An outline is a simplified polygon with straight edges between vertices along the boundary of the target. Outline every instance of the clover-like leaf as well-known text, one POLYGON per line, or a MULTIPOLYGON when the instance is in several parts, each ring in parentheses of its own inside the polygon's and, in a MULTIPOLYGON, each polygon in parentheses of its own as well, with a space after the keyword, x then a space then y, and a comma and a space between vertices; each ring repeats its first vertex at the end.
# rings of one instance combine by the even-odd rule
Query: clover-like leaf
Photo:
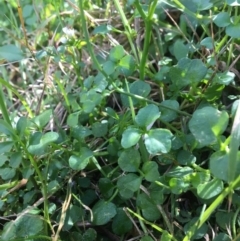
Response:
POLYGON ((209 199, 221 193, 223 189, 223 182, 219 179, 215 178, 209 182, 201 184, 198 185, 197 189, 197 193, 200 198, 205 199, 209 199))
POLYGON ((133 224, 132 223, 126 214, 123 210, 122 208, 119 208, 118 207, 116 216, 113 218, 112 227, 113 232, 118 235, 122 235, 128 232, 132 229, 133 224))
POLYGON ((225 27, 229 25, 230 24, 231 24, 229 13, 225 12, 221 12, 219 13, 213 18, 213 22, 219 27, 225 27))
POLYGON ((155 155, 159 153, 167 153, 170 151, 171 147, 171 139, 173 135, 172 134, 169 130, 165 129, 152 129, 146 134, 145 135, 145 140, 144 140, 147 150, 151 155, 155 155))
POLYGON ((124 54, 124 49, 122 45, 118 45, 116 46, 110 50, 110 52, 109 56, 110 60, 114 61, 115 62, 119 60, 123 57, 125 53, 124 54))
POLYGON ((153 124, 160 116, 160 114, 159 110, 157 106, 153 104, 150 104, 145 107, 141 108, 138 112, 138 113, 135 118, 135 120, 138 126, 141 127, 148 127, 148 126, 153 124))
POLYGON ((30 144, 28 148, 28 151, 32 154, 37 155, 41 155, 45 152, 49 145, 49 144, 53 143, 57 141, 59 137, 59 134, 56 132, 48 132, 43 135, 42 136, 40 132, 39 135, 35 135, 35 140, 32 141, 34 142, 30 144))
POLYGON ((200 59, 193 59, 184 58, 180 59, 177 65, 170 68, 170 70, 169 74, 174 86, 175 86, 179 89, 189 85, 194 85, 198 84, 201 80, 203 80, 207 73, 207 68, 200 59))
POLYGON ((132 197, 134 194, 139 188, 141 184, 142 178, 136 175, 136 174, 131 173, 129 174, 128 174, 119 178, 117 182, 117 186, 120 194, 123 198, 127 199, 132 198, 132 197))
POLYGON ((138 150, 131 148, 130 149, 124 150, 120 155, 119 160, 118 158, 118 163, 120 167, 123 171, 130 172, 136 172, 138 170, 140 163, 140 155, 138 151, 138 150))
POLYGON ((209 106, 207 106, 195 111, 190 121, 189 122, 189 128, 191 132, 195 138, 199 143, 201 147, 213 144, 217 141, 217 137, 224 132, 228 124, 228 119, 229 119, 228 115, 226 111, 220 111, 213 107, 209 106))
POLYGON ((154 221, 158 219, 160 217, 160 213, 156 205, 152 202, 151 198, 146 195, 148 194, 142 193, 137 197, 137 205, 141 210, 144 217, 145 218, 150 221, 154 221))
POLYGON ((69 159, 69 166, 74 170, 83 170, 88 164, 90 159, 93 155, 93 152, 89 149, 85 147, 81 148, 80 152, 77 156, 76 154, 71 156, 69 159))
POLYGON ((123 148, 128 148, 133 146, 137 144, 140 138, 142 133, 140 132, 142 131, 137 128, 133 127, 129 126, 131 127, 129 127, 123 132, 122 137, 121 144, 123 148))
POLYGON ((160 109, 161 113, 160 120, 162 120, 168 122, 172 121, 177 118, 178 115, 176 111, 173 110, 179 110, 179 103, 175 100, 166 100, 162 102, 161 101, 161 106, 159 109, 160 109), (168 107, 166 108, 162 107, 163 106, 168 107), (169 109, 170 108, 172 109, 169 109))
POLYGON ((11 62, 12 61, 18 61, 23 59, 24 58, 23 53, 21 50, 21 49, 14 45, 10 44, 9 45, 5 45, 0 47, 0 60, 1 58, 11 62))
POLYGON ((96 225, 103 225, 107 223, 115 216, 117 212, 116 211, 116 205, 111 202, 107 202, 103 200, 100 200, 100 201, 96 203, 92 209, 93 215, 93 223, 96 225))
POLYGON ((152 161, 148 161, 143 164, 142 171, 144 174, 145 179, 148 181, 152 182, 157 180, 159 176, 158 167, 157 163, 152 161))

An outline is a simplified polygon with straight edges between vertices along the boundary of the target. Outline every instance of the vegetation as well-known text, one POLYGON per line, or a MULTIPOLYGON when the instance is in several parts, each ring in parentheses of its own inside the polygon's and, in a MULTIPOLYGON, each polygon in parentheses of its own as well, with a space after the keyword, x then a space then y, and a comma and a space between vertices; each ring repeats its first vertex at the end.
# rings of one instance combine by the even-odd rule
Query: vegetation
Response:
POLYGON ((20 1, 9 0, 0 2, 1 13, 0 50, 0 108, 1 112, 0 127, 0 211, 0 241, 40 240, 65 241, 69 240, 98 241, 140 240, 144 241, 159 240, 163 241, 212 240, 217 241, 240 240, 240 154, 239 150, 240 138, 239 66, 240 2, 235 0, 171 0, 167 1, 147 0, 90 0, 62 0, 20 1))

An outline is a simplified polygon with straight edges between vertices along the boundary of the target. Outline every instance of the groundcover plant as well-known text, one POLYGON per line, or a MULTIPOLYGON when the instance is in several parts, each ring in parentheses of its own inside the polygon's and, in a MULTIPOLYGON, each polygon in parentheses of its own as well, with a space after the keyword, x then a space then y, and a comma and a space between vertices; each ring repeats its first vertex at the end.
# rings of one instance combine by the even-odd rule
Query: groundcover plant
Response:
POLYGON ((39 0, 0 1, 1 16, 0 21, 0 173, 0 241, 33 241, 37 240, 70 241, 76 240, 91 241, 127 241, 212 240, 217 241, 240 240, 240 221, 239 217, 240 203, 240 154, 239 149, 240 139, 239 64, 240 44, 240 1, 236 0, 161 0, 39 0))

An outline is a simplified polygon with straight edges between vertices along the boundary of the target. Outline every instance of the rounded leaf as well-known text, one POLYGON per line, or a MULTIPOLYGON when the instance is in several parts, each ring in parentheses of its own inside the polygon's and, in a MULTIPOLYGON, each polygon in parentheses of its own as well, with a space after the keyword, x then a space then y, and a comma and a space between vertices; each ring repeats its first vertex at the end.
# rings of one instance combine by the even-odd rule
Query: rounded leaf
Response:
POLYGON ((209 199, 221 193, 223 189, 223 182, 220 180, 215 178, 209 182, 201 184, 198 185, 197 190, 197 194, 198 194, 200 198, 205 199, 209 199))
POLYGON ((121 144, 123 148, 128 148, 133 146, 137 144, 141 136, 141 131, 138 129, 133 127, 129 127, 123 132, 122 137, 121 144))
POLYGON ((239 32, 240 27, 240 23, 236 24, 231 24, 226 27, 226 34, 231 37, 234 38, 240 38, 240 30, 239 32))
POLYGON ((115 62, 119 60, 123 57, 125 53, 124 54, 124 49, 122 45, 117 45, 119 46, 116 46, 110 50, 110 52, 109 56, 110 60, 114 61, 115 62))
POLYGON ((138 113, 135 118, 135 120, 138 126, 143 127, 148 127, 148 126, 153 124, 160 116, 160 114, 159 110, 157 106, 153 104, 150 104, 145 107, 140 109, 138 112, 138 113))
POLYGON ((190 121, 189 122, 189 128, 191 132, 195 138, 199 143, 199 147, 207 146, 208 145, 213 144, 217 141, 217 137, 224 132, 228 124, 228 115, 226 111, 222 111, 222 112, 210 106, 208 106, 197 110, 194 112, 192 117, 190 121))
POLYGON ((211 172, 215 177, 225 181, 228 181, 228 156, 227 154, 223 152, 218 151, 214 153, 213 153, 210 158, 210 170, 211 172))
POLYGON ((103 200, 101 200, 95 204, 92 210, 93 214, 93 224, 98 225, 103 225, 107 223, 115 216, 117 212, 116 213, 116 208, 115 204, 111 203, 112 202, 107 202, 103 200))
POLYGON ((132 198, 133 194, 139 189, 141 184, 142 178, 138 176, 135 174, 127 174, 127 175, 120 177, 117 182, 117 186, 120 194, 123 198, 127 199, 132 198))
POLYGON ((220 12, 220 13, 216 15, 213 19, 213 22, 219 27, 225 27, 229 25, 230 23, 231 25, 229 13, 225 12, 220 12))
MULTIPOLYGON (((208 225, 205 223, 197 230, 196 231, 194 235, 191 240, 195 240, 203 238, 206 233, 207 233, 208 229, 208 225)), ((187 233, 198 220, 197 216, 196 218, 194 218, 184 226, 184 232, 187 233)))
POLYGON ((140 163, 140 155, 138 151, 138 150, 132 148, 130 149, 124 150, 120 155, 119 160, 118 158, 118 163, 121 169, 126 172, 136 172, 138 170, 140 163))
POLYGON ((171 109, 166 108, 162 107, 159 108, 161 112, 161 116, 160 119, 164 121, 168 122, 172 121, 177 118, 178 115, 176 111, 173 111, 175 110, 179 110, 179 103, 175 100, 166 100, 162 102, 161 101, 161 106, 165 106, 171 108, 171 109), (173 110, 171 110, 172 108, 173 110))
POLYGON ((144 163, 141 171, 144 173, 144 176, 147 181, 153 182, 157 180, 160 175, 159 174, 158 170, 158 166, 156 162, 150 161, 144 163))
POLYGON ((132 229, 132 223, 126 214, 123 210, 122 208, 118 208, 117 211, 117 215, 113 218, 112 227, 113 232, 118 235, 122 235, 128 232, 132 229))
POLYGON ((145 144, 148 152, 152 155, 154 155, 160 153, 167 153, 170 151, 171 147, 171 139, 173 135, 172 134, 169 130, 165 129, 153 129, 148 132, 148 134, 145 134, 145 144))
POLYGON ((89 159, 93 156, 93 152, 90 149, 86 148, 81 148, 80 153, 78 155, 74 155, 70 156, 69 161, 69 166, 74 170, 78 170, 76 171, 82 170, 88 165, 89 161, 89 159))

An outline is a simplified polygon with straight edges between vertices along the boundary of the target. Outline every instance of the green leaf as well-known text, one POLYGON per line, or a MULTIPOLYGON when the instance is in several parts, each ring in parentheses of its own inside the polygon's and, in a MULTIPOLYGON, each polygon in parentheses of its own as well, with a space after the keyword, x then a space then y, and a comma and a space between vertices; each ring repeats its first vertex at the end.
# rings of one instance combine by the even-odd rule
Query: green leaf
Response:
POLYGON ((213 240, 214 241, 231 241, 231 239, 227 234, 223 233, 218 233, 213 240))
POLYGON ((190 165, 196 162, 196 158, 193 154, 188 151, 184 150, 181 150, 179 153, 178 151, 177 160, 180 165, 190 165))
POLYGON ((173 85, 178 89, 180 89, 189 85, 194 85, 198 84, 201 80, 203 80, 207 73, 207 68, 202 62, 200 59, 193 59, 193 60, 186 58, 181 58, 177 65, 170 68, 170 72, 169 72, 173 85))
POLYGON ((1 234, 1 239, 2 241, 6 241, 13 240, 16 236, 17 238, 16 234, 16 230, 17 228, 14 221, 9 221, 11 222, 7 222, 4 226, 3 230, 1 234))
POLYGON ((171 147, 171 139, 173 135, 172 134, 169 130, 165 129, 152 129, 146 134, 145 135, 145 140, 144 140, 147 150, 151 155, 155 155, 161 153, 167 153, 170 151, 171 147))
POLYGON ((131 221, 121 207, 117 209, 117 213, 116 215, 113 219, 112 225, 112 229, 114 233, 120 236, 125 234, 132 230, 133 225, 131 221))
POLYGON ((4 120, 0 119, 0 133, 3 133, 7 135, 8 136, 14 136, 15 134, 15 132, 13 128, 4 120))
POLYGON ((20 117, 17 123, 16 128, 19 136, 22 137, 23 137, 26 129, 29 124, 28 121, 29 120, 25 117, 20 117))
POLYGON ((234 217, 235 213, 231 211, 232 212, 226 212, 225 210, 223 211, 218 211, 215 216, 216 216, 216 220, 217 226, 218 224, 220 228, 224 230, 228 230, 229 228, 232 229, 232 224, 234 217))
POLYGON ((23 18, 27 18, 27 17, 31 16, 34 10, 33 6, 28 4, 24 6, 22 10, 23 16, 23 18))
POLYGON ((94 84, 91 88, 92 88, 97 92, 103 92, 106 88, 108 85, 108 81, 107 81, 105 76, 101 73, 100 72, 94 77, 94 81, 93 85, 94 84))
POLYGON ((139 240, 142 241, 153 241, 153 239, 149 236, 148 235, 143 237, 139 240))
POLYGON ((92 131, 87 127, 80 125, 75 126, 72 130, 72 136, 78 140, 83 140, 87 137, 91 135, 92 135, 92 131))
POLYGON ((187 57, 188 53, 189 50, 187 46, 185 45, 183 40, 178 39, 175 43, 174 42, 173 49, 174 55, 178 61, 179 60, 182 58, 187 57))
POLYGON ((225 181, 228 181, 228 156, 226 153, 219 151, 215 152, 210 156, 210 166, 209 168, 211 172, 215 177, 225 181))
POLYGON ((147 194, 143 193, 142 193, 138 195, 137 200, 137 206, 141 209, 143 217, 149 221, 154 221, 160 218, 160 213, 157 207, 148 196, 147 194))
POLYGON ((120 194, 123 198, 128 199, 132 198, 134 194, 139 188, 141 184, 142 178, 138 176, 135 174, 129 173, 131 174, 128 174, 119 178, 117 182, 117 186, 120 194))
POLYGON ((190 186, 190 183, 185 181, 183 178, 171 178, 169 182, 169 186, 172 192, 173 193, 178 195, 182 193, 183 192, 187 191, 190 186))
POLYGON ((141 171, 144 173, 144 176, 147 181, 152 182, 156 181, 160 175, 158 171, 158 167, 157 163, 152 161, 149 161, 144 163, 141 171))
POLYGON ((110 179, 106 178, 101 178, 99 181, 99 182, 98 186, 100 191, 104 198, 108 199, 109 198, 113 195, 113 192, 115 187, 110 179))
MULTIPOLYGON (((223 89, 224 91, 225 85, 215 84, 211 85, 206 89, 206 90, 203 95, 204 98, 206 98, 206 100, 210 103, 215 101, 219 99, 222 95, 222 93, 223 89)), ((218 75, 218 74, 219 73, 215 74, 218 75)))
POLYGON ((219 27, 227 27, 230 23, 231 25, 230 17, 228 13, 226 12, 220 12, 220 13, 216 15, 213 19, 213 22, 219 27))
POLYGON ((9 167, 5 168, 1 168, 0 171, 0 175, 3 180, 8 180, 12 179, 15 175, 16 174, 16 170, 12 168, 8 168, 9 167))
POLYGON ((193 173, 193 169, 187 166, 185 167, 183 167, 178 166, 173 168, 167 173, 166 172, 166 176, 169 177, 173 177, 180 178, 192 173, 193 173))
POLYGON ((6 142, 1 142, 0 145, 0 154, 2 154, 10 152, 14 144, 14 142, 10 141, 4 141, 6 142))
POLYGON ((190 175, 190 181, 193 187, 197 188, 200 184, 206 183, 209 182, 211 175, 210 177, 210 172, 206 173, 207 172, 195 172, 191 174, 190 175))
POLYGON ((92 128, 92 132, 95 138, 96 137, 102 137, 106 135, 108 131, 108 121, 106 120, 102 120, 101 122, 97 122, 93 123, 92 128))
MULTIPOLYGON (((83 218, 84 218, 84 212, 83 208, 76 205, 70 205, 67 210, 64 222, 63 231, 68 231, 73 227, 76 222, 83 218)), ((60 219, 60 212, 58 218, 60 219)))
POLYGON ((10 62, 15 61, 19 61, 23 59, 24 58, 23 53, 21 50, 21 49, 14 45, 10 44, 9 45, 5 45, 1 47, 0 48, 0 59, 5 59, 5 60, 10 62))
POLYGON ((101 95, 94 90, 89 90, 88 92, 84 92, 80 93, 80 101, 82 104, 83 111, 86 113, 91 113, 94 109, 95 107, 101 103, 102 97, 101 95))
POLYGON ((47 133, 41 136, 40 140, 39 139, 40 136, 36 136, 36 140, 31 144, 30 145, 28 148, 29 153, 36 155, 40 155, 44 154, 44 153, 49 145, 49 144, 53 143, 57 141, 59 137, 59 134, 56 132, 47 132, 47 133))
POLYGON ((227 5, 232 6, 240 6, 240 0, 226 0, 227 5))
POLYGON ((128 148, 133 146, 137 144, 140 138, 142 133, 141 132, 139 129, 135 128, 132 126, 129 127, 124 131, 122 135, 121 144, 123 148, 128 148))
POLYGON ((197 10, 200 11, 206 10, 210 9, 213 5, 213 4, 211 0, 203 0, 199 1, 193 1, 197 6, 197 10))
POLYGON ((166 198, 165 193, 165 187, 160 186, 154 182, 152 182, 148 189, 150 196, 151 199, 153 203, 155 203, 157 205, 162 205, 164 202, 166 198))
POLYGON ((122 45, 117 45, 119 46, 116 46, 110 50, 110 52, 109 56, 110 60, 114 61, 115 62, 116 62, 122 58, 125 54, 124 49, 122 45))
POLYGON ((161 113, 160 120, 162 120, 166 122, 168 122, 172 121, 177 118, 178 115, 176 111, 173 111, 175 110, 179 110, 179 103, 175 100, 166 100, 162 102, 161 101, 161 106, 164 106, 174 109, 174 110, 171 110, 167 108, 161 107, 159 107, 161 113))
MULTIPOLYGON (((95 241, 97 237, 97 233, 95 229, 91 228, 88 228, 84 233, 82 237, 82 240, 85 241, 95 241)), ((79 239, 74 239, 77 240, 79 239)))
POLYGON ((223 182, 221 180, 214 178, 214 179, 207 183, 199 184, 197 188, 197 193, 200 198, 205 199, 209 199, 221 193, 223 189, 223 182))
POLYGON ((93 157, 93 153, 90 149, 83 147, 82 149, 81 147, 79 154, 77 155, 71 155, 69 159, 69 166, 74 170, 78 170, 76 171, 82 170, 87 166, 91 157, 93 157))
POLYGON ((116 64, 114 62, 110 61, 106 61, 103 65, 103 71, 108 75, 110 75, 114 73, 115 72, 115 68, 116 64))
POLYGON ((200 44, 208 49, 210 49, 210 50, 214 48, 214 39, 213 41, 212 37, 207 37, 203 39, 200 43, 200 44))
POLYGON ((10 158, 9 165, 13 168, 18 168, 20 165, 22 161, 22 153, 20 152, 16 152, 12 153, 10 158))
POLYGON ((122 151, 118 160, 118 163, 121 169, 126 172, 136 172, 138 170, 140 163, 140 155, 138 151, 138 150, 132 148, 122 151))
POLYGON ((239 27, 240 29, 240 23, 236 23, 238 24, 231 24, 226 27, 226 34, 231 37, 234 38, 240 38, 239 27))
POLYGON ((150 125, 151 125, 160 117, 160 113, 158 108, 157 106, 153 104, 150 104, 145 107, 141 108, 138 112, 138 113, 135 118, 135 120, 138 126, 142 127, 146 127, 146 128, 150 125))
POLYGON ((35 235, 42 231, 43 229, 43 221, 41 217, 36 215, 27 214, 27 215, 20 216, 20 217, 16 219, 15 223, 16 227, 17 227, 16 232, 17 237, 25 237, 35 235))
POLYGON ((79 114, 82 112, 78 111, 73 113, 72 113, 68 115, 67 120, 67 125, 69 125, 69 127, 76 127, 79 123, 79 114))
POLYGON ((1 167, 6 163, 4 162, 8 161, 9 157, 5 155, 0 155, 0 167, 1 167))
POLYGON ((106 202, 103 200, 101 200, 97 202, 92 209, 94 219, 93 220, 93 224, 98 225, 103 225, 109 222, 117 213, 115 204, 114 204, 110 202, 106 202))
POLYGON ((108 24, 102 24, 100 25, 94 28, 96 29, 93 30, 93 34, 104 34, 108 33, 112 30, 112 26, 108 24))
MULTIPOLYGON (((208 225, 206 223, 202 223, 204 224, 197 230, 196 231, 194 235, 191 240, 194 240, 203 238, 206 233, 207 233, 208 229, 208 225)), ((184 226, 184 231, 186 234, 197 221, 199 219, 196 217, 194 218, 184 226)))
POLYGON ((125 76, 129 76, 134 72, 136 65, 135 60, 132 55, 127 55, 123 57, 118 64, 118 70, 121 71, 119 72, 125 76))
POLYGON ((202 147, 210 145, 216 143, 217 139, 218 136, 224 132, 228 124, 228 119, 229 119, 228 115, 226 111, 222 111, 222 112, 210 106, 208 106, 197 110, 194 112, 192 117, 190 121, 189 122, 189 128, 191 132, 195 138, 199 143, 199 147, 202 147))
POLYGON ((39 115, 33 118, 32 120, 39 128, 43 128, 50 120, 50 118, 52 114, 52 110, 50 109, 49 109, 45 111, 39 115))
MULTIPOLYGON (((129 91, 130 93, 144 97, 147 97, 149 94, 151 90, 151 88, 149 84, 143 81, 139 80, 137 80, 130 84, 129 85, 129 91)), ((129 97, 127 95, 123 94, 121 94, 121 98, 122 102, 125 107, 129 107, 129 97)), ((134 106, 142 102, 139 100, 135 98, 131 98, 134 106)))

